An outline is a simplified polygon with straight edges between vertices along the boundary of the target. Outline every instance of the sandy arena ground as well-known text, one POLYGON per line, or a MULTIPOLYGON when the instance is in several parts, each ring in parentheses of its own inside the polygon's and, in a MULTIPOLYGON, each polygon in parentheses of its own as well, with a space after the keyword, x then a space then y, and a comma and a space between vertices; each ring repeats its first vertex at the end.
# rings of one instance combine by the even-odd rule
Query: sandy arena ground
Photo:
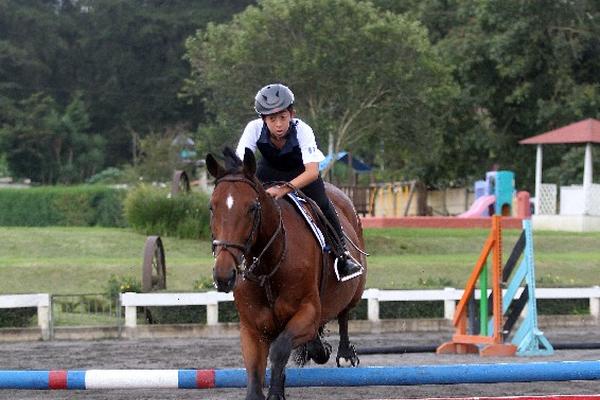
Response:
MULTIPOLYGON (((238 338, 199 338, 191 339, 72 341, 0 343, 0 369, 134 369, 181 369, 238 368, 242 367, 238 338)), ((330 388, 287 388, 287 400, 299 399, 387 399, 441 397, 572 394, 600 394, 600 381, 573 381, 569 382, 551 382, 480 384, 330 388)), ((211 390, 118 390, 66 391, 0 390, 0 399, 128 399, 244 399, 245 389, 215 389, 211 390)), ((600 350, 556 351, 554 355, 546 357, 482 358, 476 355, 450 355, 438 356, 432 353, 387 355, 361 355, 361 366, 514 362, 564 360, 600 360, 600 350)), ((350 339, 359 347, 414 345, 437 345, 449 339, 448 333, 417 333, 366 335, 355 335, 350 339)), ((580 330, 557 329, 545 333, 549 340, 556 343, 589 342, 600 342, 597 330, 587 328, 580 330)), ((331 333, 327 339, 337 350, 337 336, 331 333)), ((336 361, 333 355, 326 367, 334 367, 336 361)))

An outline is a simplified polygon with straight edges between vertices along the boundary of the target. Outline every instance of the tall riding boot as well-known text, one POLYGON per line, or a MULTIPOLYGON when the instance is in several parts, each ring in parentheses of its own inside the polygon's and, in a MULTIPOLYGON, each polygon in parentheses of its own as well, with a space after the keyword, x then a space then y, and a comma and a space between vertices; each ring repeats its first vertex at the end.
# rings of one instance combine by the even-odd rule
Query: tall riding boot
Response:
POLYGON ((328 208, 322 210, 324 215, 326 216, 339 238, 338 243, 333 243, 333 246, 336 246, 338 251, 333 253, 337 256, 336 260, 338 275, 339 273, 338 279, 341 281, 345 281, 359 275, 362 271, 362 266, 352 257, 347 249, 346 243, 339 219, 334 207, 330 202, 328 208))

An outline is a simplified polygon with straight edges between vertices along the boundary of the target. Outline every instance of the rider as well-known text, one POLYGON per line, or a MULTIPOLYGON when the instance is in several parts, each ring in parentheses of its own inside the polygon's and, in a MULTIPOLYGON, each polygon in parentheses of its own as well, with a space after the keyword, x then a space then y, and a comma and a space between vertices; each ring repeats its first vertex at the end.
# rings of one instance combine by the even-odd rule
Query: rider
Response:
MULTIPOLYGON (((347 249, 341 226, 335 209, 327 197, 322 179, 319 172, 319 164, 325 158, 322 152, 318 149, 312 127, 295 117, 294 104, 294 95, 288 87, 282 84, 276 83, 264 87, 255 95, 255 110, 260 118, 250 121, 245 128, 236 149, 236 154, 243 160, 245 147, 255 152, 257 147, 262 156, 256 173, 260 182, 287 181, 294 187, 302 190, 304 194, 316 202, 340 238, 341 254, 337 259, 337 268, 340 280, 344 281, 361 274, 362 266, 353 259, 347 249)), ((286 185, 274 185, 265 190, 274 198, 278 199, 293 191, 291 187, 286 185)))

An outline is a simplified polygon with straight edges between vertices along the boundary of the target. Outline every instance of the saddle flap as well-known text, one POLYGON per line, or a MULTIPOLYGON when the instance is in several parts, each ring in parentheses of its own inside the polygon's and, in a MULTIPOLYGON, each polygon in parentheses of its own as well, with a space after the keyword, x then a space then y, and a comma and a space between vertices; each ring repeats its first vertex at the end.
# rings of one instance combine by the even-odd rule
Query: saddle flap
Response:
POLYGON ((311 230, 315 238, 320 245, 323 251, 326 247, 326 243, 325 238, 320 228, 317 224, 310 208, 307 202, 303 199, 298 196, 293 192, 287 194, 287 198, 295 207, 303 218, 307 223, 311 230))

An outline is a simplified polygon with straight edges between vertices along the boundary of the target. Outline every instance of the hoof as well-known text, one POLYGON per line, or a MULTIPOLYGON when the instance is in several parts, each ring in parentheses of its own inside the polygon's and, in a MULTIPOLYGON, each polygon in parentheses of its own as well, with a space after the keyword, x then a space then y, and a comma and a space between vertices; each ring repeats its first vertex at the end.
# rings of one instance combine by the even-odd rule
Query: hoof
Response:
POLYGON ((285 395, 283 394, 270 394, 267 399, 268 400, 285 400, 285 395))
POLYGON ((309 344, 307 347, 309 356, 317 364, 323 365, 329 361, 331 353, 332 353, 332 349, 331 345, 327 342, 323 341, 319 341, 318 343, 309 344))
POLYGON ((351 344, 345 348, 339 348, 337 353, 336 360, 337 367, 341 367, 340 360, 342 358, 346 360, 346 362, 350 362, 352 367, 356 367, 359 365, 360 361, 357 355, 354 345, 351 344))

